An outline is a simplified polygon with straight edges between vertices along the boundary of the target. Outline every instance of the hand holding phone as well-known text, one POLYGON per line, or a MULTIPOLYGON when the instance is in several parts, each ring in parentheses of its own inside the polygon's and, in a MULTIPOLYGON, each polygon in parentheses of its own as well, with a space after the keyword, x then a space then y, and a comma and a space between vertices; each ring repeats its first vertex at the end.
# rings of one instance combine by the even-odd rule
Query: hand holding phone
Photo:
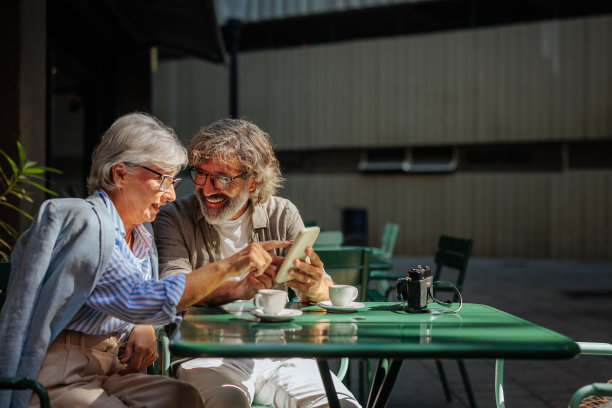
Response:
POLYGON ((320 232, 320 227, 308 227, 301 231, 293 244, 289 250, 287 255, 278 272, 276 276, 276 283, 282 283, 294 279, 289 273, 290 269, 295 268, 294 261, 296 259, 304 260, 306 258, 305 249, 313 246, 320 232))

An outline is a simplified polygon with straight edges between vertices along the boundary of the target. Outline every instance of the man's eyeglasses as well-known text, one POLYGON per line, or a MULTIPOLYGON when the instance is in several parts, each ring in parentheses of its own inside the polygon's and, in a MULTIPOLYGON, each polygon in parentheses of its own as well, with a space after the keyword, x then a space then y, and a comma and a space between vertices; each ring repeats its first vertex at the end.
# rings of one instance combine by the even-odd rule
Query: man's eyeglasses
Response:
POLYGON ((244 172, 236 176, 232 177, 217 175, 211 175, 200 170, 192 167, 190 169, 190 176, 195 185, 204 186, 206 182, 209 177, 214 188, 218 190, 225 190, 229 188, 232 181, 239 178, 246 176, 249 172, 244 172))
POLYGON ((159 188, 160 191, 167 191, 172 185, 176 189, 182 180, 182 178, 175 177, 170 175, 163 174, 149 168, 141 165, 136 165, 161 177, 159 188))

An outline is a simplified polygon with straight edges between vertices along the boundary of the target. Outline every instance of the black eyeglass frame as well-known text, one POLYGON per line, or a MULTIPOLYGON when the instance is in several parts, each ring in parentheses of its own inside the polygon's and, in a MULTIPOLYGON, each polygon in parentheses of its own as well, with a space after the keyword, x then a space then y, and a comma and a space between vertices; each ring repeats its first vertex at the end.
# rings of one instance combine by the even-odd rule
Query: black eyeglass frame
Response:
POLYGON ((169 187, 164 187, 164 182, 166 178, 169 178, 173 180, 171 184, 175 190, 183 179, 181 178, 170 175, 160 173, 145 166, 141 165, 136 166, 140 167, 161 177, 160 181, 159 190, 162 191, 167 191, 169 187))
POLYGON ((204 186, 209 178, 210 177, 211 182, 214 188, 221 191, 229 189, 231 182, 236 179, 241 178, 249 174, 250 172, 246 171, 236 176, 232 177, 217 175, 212 175, 204 172, 194 167, 189 167, 189 172, 192 182, 196 185, 200 186, 204 186), (200 184, 195 181, 194 173, 199 173, 205 176, 204 182, 200 184), (217 187, 215 180, 217 178, 225 179, 223 181, 225 186, 221 188, 217 187))

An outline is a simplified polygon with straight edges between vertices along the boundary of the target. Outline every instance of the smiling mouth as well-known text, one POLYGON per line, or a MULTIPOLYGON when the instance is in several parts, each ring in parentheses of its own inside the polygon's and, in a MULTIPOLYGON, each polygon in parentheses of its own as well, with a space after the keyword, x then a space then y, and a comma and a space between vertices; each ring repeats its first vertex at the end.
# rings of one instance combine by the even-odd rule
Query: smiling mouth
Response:
POLYGON ((217 194, 205 197, 205 201, 207 206, 216 207, 222 204, 228 200, 228 197, 224 195, 220 195, 217 194))

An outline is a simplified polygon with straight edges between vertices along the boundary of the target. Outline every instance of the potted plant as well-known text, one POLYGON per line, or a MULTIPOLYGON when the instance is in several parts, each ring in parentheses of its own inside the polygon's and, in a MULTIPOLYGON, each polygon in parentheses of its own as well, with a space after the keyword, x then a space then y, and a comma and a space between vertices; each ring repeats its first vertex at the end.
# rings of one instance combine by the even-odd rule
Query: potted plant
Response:
MULTIPOLYGON (((10 165, 10 172, 0 167, 0 206, 4 206, 19 213, 31 220, 34 218, 25 211, 9 201, 9 197, 13 196, 20 200, 24 200, 31 203, 34 201, 30 193, 25 187, 30 186, 56 197, 57 193, 47 188, 43 185, 45 181, 43 174, 46 172, 62 173, 61 171, 54 168, 43 166, 39 166, 33 161, 27 160, 25 152, 21 143, 17 141, 19 157, 18 163, 2 150, 0 148, 0 153, 10 165)), ((11 252, 20 232, 7 221, 0 219, 0 262, 5 262, 9 261, 11 252)))

